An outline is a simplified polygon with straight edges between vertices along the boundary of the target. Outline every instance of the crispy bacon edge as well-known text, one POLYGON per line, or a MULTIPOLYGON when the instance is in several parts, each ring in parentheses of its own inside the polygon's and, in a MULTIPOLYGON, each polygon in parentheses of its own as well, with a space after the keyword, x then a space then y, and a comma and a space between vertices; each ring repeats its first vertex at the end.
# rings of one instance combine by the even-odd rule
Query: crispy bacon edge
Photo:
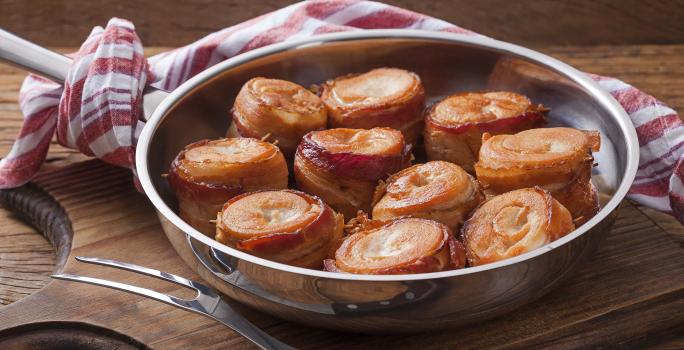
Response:
MULTIPOLYGON (((466 265, 466 252, 464 244, 455 238, 452 232, 446 225, 436 222, 437 224, 441 225, 444 233, 444 238, 441 249, 431 256, 418 257, 414 260, 403 265, 389 267, 377 270, 371 274, 385 275, 396 274, 414 274, 436 272, 464 268, 466 265), (440 259, 441 255, 446 257, 446 264, 440 259)), ((352 234, 346 237, 357 234, 364 234, 368 231, 378 229, 391 224, 397 221, 406 219, 409 217, 402 217, 387 221, 373 220, 368 219, 366 214, 361 214, 348 222, 347 230, 352 234)), ((352 273, 343 270, 338 267, 334 259, 326 259, 323 261, 324 269, 329 272, 344 273, 352 273)), ((419 219, 417 220, 434 221, 426 219, 419 219)))
POLYGON ((312 140, 311 133, 305 135, 297 149, 296 156, 308 162, 321 169, 340 177, 376 182, 383 179, 409 166, 411 161, 411 152, 412 146, 406 142, 400 154, 394 155, 362 155, 349 152, 332 153, 312 140))
POLYGON ((539 127, 543 126, 546 122, 545 116, 539 106, 531 106, 533 109, 514 117, 497 119, 485 122, 466 123, 455 125, 449 125, 436 121, 433 117, 437 104, 431 106, 426 114, 425 120, 426 126, 441 131, 453 134, 462 134, 471 131, 488 132, 494 134, 508 133, 520 130, 539 127))
POLYGON ((196 182, 182 174, 182 162, 185 157, 185 151, 197 147, 205 145, 212 140, 205 139, 187 145, 176 157, 173 161, 168 172, 167 181, 177 197, 204 202, 213 202, 220 201, 228 197, 235 196, 243 192, 242 186, 229 186, 200 182, 196 182))
MULTIPOLYGON (((321 234, 330 233, 330 244, 334 243, 335 238, 333 234, 337 230, 338 218, 338 214, 318 197, 300 191, 287 189, 279 191, 293 193, 304 198, 310 203, 317 203, 322 209, 318 216, 311 222, 307 225, 293 232, 281 232, 237 241, 235 245, 237 249, 254 255, 268 255, 280 251, 293 249, 310 239, 318 239, 321 234)), ((268 190, 245 193, 232 198, 224 204, 222 212, 233 203, 247 196, 268 190)), ((217 230, 228 232, 221 227, 220 213, 217 222, 217 230)))

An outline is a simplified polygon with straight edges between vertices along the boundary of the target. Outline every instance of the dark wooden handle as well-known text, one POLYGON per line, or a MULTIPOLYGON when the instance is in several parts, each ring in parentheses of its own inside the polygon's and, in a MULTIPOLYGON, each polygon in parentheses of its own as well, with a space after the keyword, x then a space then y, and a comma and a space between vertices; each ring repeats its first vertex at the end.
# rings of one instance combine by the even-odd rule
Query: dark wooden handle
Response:
POLYGON ((0 205, 11 211, 22 220, 35 228, 44 235, 55 248, 56 254, 55 272, 60 272, 65 265, 71 249, 73 234, 72 224, 64 208, 48 193, 31 182, 18 188, 5 190, 0 190, 0 205))

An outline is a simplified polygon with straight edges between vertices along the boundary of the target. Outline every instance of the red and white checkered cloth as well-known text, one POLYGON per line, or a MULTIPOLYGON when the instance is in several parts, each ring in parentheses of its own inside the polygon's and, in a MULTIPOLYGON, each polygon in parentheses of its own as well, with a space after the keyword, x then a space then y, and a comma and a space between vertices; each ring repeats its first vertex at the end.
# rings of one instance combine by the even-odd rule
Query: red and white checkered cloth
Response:
MULTIPOLYGON (((134 155, 137 136, 144 123, 139 120, 141 95, 146 84, 170 90, 210 66, 241 53, 271 44, 329 32, 386 28, 406 28, 476 34, 447 22, 377 2, 346 0, 328 0, 298 3, 209 35, 189 45, 145 59, 141 43, 134 30, 133 23, 119 19, 111 19, 106 28, 96 27, 76 54, 65 85, 61 86, 35 75, 28 75, 21 89, 19 102, 26 120, 9 154, 0 161, 0 188, 13 188, 28 182, 40 168, 45 159, 51 139, 55 134, 59 143, 113 164, 134 169, 134 155)), ((590 75, 616 99, 630 115, 639 137, 641 159, 637 176, 629 194, 630 198, 655 209, 671 213, 684 223, 684 127, 676 112, 656 99, 617 79, 590 75)))

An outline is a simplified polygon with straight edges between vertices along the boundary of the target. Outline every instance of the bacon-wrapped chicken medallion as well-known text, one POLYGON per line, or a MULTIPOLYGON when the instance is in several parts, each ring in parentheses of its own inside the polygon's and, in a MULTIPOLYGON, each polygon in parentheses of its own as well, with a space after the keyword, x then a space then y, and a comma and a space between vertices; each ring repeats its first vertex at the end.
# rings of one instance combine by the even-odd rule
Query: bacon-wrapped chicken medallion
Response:
POLYGON ((251 137, 276 142, 286 156, 291 160, 302 137, 310 131, 325 129, 327 124, 327 111, 320 98, 310 91, 299 85, 288 81, 258 77, 250 80, 244 85, 236 98, 232 111, 232 122, 228 132, 228 136, 235 137, 251 137))
POLYGON ((410 146, 405 143, 401 132, 390 128, 356 129, 339 128, 312 132, 304 136, 297 150, 294 162, 294 172, 299 189, 321 197, 326 203, 349 218, 355 217, 358 210, 369 212, 375 188, 380 180, 384 180, 390 175, 409 166, 411 159, 410 146))
POLYGON ((600 134, 596 131, 586 131, 569 128, 543 128, 523 131, 514 135, 483 136, 483 143, 479 156, 479 160, 475 165, 478 180, 485 186, 486 190, 497 194, 521 188, 539 186, 547 190, 571 212, 578 225, 592 217, 599 209, 597 193, 591 181, 591 170, 593 166, 592 152, 598 151, 600 146, 600 134))
POLYGON ((270 143, 248 138, 231 138, 210 141, 204 140, 186 146, 173 161, 168 174, 168 180, 178 200, 180 216, 193 227, 206 234, 213 236, 215 231, 215 225, 211 222, 227 200, 241 193, 263 189, 280 189, 288 187, 288 171, 284 156, 277 147, 270 143))
POLYGON ((365 73, 340 77, 325 83, 322 87, 321 98, 328 109, 330 126, 336 127, 370 129, 374 127, 389 127, 402 131, 408 144, 415 144, 422 130, 423 124, 422 115, 425 104, 425 93, 419 76, 414 73, 405 70, 394 68, 378 68, 365 73))
POLYGON ((330 259, 325 261, 326 271, 359 274, 405 274, 435 272, 451 269, 461 268, 465 266, 465 251, 463 245, 453 237, 451 230, 445 225, 435 221, 418 218, 401 218, 386 222, 374 220, 366 221, 351 235, 346 237, 334 254, 334 260, 330 259))
POLYGON ((393 218, 407 216, 430 219, 443 223, 453 230, 457 230, 463 222, 468 214, 484 200, 484 196, 477 181, 460 167, 452 163, 441 161, 433 161, 423 164, 417 164, 390 176, 386 182, 382 182, 377 188, 374 196, 376 203, 373 208, 372 215, 373 219, 386 220, 393 218))
POLYGON ((548 191, 536 187, 516 190, 493 197, 474 211, 472 215, 465 223, 462 230, 462 235, 465 245, 469 266, 476 266, 494 262, 519 255, 536 249, 562 237, 575 229, 570 212, 554 199, 548 191))
POLYGON ((343 234, 344 224, 342 216, 336 213, 319 198, 299 191, 288 190, 264 191, 244 194, 233 198, 226 203, 217 217, 216 230, 216 240, 239 250, 267 259, 296 266, 308 268, 321 268, 324 259, 330 255, 343 234))
POLYGON ((540 105, 533 105, 527 97, 511 92, 489 92, 485 93, 463 93, 450 96, 436 104, 429 110, 425 118, 425 125, 424 136, 426 152, 429 160, 443 160, 452 162, 459 165, 470 173, 474 172, 473 164, 477 161, 479 150, 481 146, 483 133, 498 134, 512 133, 540 126, 544 121, 543 113, 545 109, 540 105))

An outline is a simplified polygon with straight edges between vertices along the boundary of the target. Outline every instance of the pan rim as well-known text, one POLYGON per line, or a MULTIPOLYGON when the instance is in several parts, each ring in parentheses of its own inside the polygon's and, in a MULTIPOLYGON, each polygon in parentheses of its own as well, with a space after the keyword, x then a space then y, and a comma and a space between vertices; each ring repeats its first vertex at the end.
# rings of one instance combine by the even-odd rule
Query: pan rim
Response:
POLYGON ((639 146, 635 128, 626 112, 613 97, 585 74, 558 60, 542 53, 520 46, 500 41, 479 35, 406 29, 377 29, 324 34, 266 46, 232 57, 205 70, 182 84, 168 95, 157 108, 147 122, 140 135, 137 146, 136 157, 137 174, 144 191, 160 215, 191 237, 238 259, 280 271, 326 279, 387 282, 396 282, 448 278, 502 268, 529 260, 558 248, 583 235, 600 223, 617 208, 627 194, 636 174, 639 158, 639 146), (609 111, 618 124, 626 145, 626 170, 620 183, 612 197, 594 217, 569 234, 544 246, 521 255, 489 264, 462 269, 418 274, 392 275, 361 275, 337 273, 301 268, 260 258, 237 250, 222 244, 204 235, 185 222, 164 202, 151 181, 147 162, 150 143, 168 113, 180 98, 215 76, 226 70, 262 57, 289 50, 302 48, 307 46, 354 40, 375 40, 377 39, 409 39, 442 41, 484 49, 497 51, 524 58, 545 66, 561 74, 586 89, 597 102, 609 111))

